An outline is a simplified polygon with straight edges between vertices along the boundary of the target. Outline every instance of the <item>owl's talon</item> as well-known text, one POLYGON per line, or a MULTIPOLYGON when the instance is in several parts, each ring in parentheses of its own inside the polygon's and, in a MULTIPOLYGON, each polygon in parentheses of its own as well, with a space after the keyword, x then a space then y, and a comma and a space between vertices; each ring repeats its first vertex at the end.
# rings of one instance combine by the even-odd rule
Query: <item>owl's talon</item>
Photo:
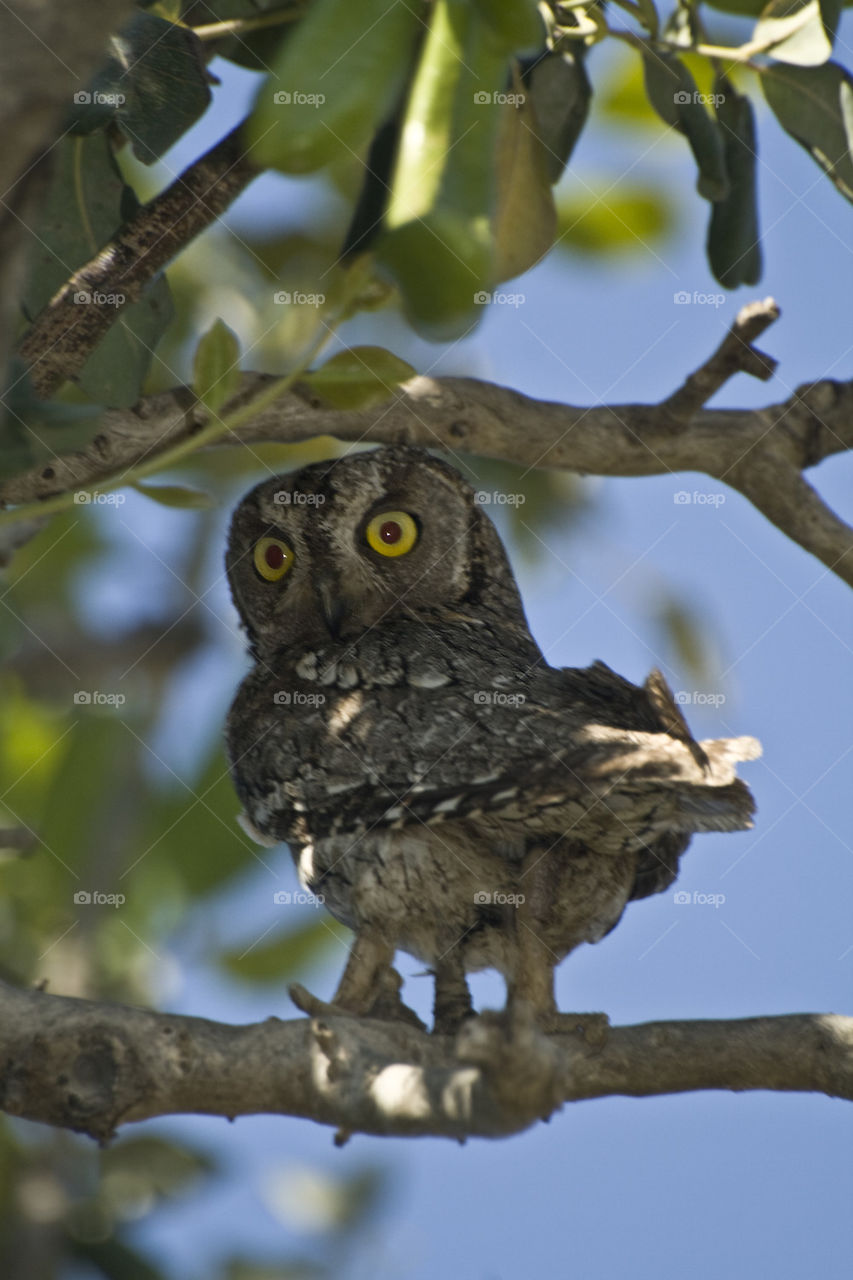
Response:
POLYGON ((347 1016, 349 1011, 335 1004, 322 1001, 307 990, 301 983, 291 983, 288 988, 289 995, 294 1005, 302 1012, 311 1017, 334 1016, 347 1016))
POLYGON ((393 967, 389 966, 379 975, 380 991, 367 1016, 387 1021, 402 1021, 422 1031, 427 1031, 426 1026, 414 1011, 404 1004, 400 996, 400 991, 403 981, 399 973, 393 967))

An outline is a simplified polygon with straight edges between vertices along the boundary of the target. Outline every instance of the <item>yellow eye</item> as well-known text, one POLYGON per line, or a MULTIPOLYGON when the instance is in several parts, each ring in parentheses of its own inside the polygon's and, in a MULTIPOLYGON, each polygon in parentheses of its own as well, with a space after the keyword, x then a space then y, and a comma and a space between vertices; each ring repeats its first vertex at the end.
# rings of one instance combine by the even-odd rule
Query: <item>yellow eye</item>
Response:
POLYGON ((285 542, 273 537, 267 537, 259 540, 256 544, 254 550, 254 565, 259 574, 268 582, 275 582, 283 578, 292 566, 294 559, 294 554, 292 550, 285 542))
POLYGON ((393 510, 380 513, 373 517, 366 527, 365 534, 369 546, 378 553, 387 557, 396 557, 408 553, 416 543, 418 536, 418 527, 411 515, 403 511, 393 510))

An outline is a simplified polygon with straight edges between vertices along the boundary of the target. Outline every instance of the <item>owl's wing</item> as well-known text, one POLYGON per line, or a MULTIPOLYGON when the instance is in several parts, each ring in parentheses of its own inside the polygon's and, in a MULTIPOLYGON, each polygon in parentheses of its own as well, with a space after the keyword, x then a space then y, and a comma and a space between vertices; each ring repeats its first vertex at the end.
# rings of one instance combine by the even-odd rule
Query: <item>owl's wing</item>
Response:
POLYGON ((640 689, 599 663, 585 670, 541 668, 530 677, 523 698, 446 683, 438 687, 383 688, 332 695, 311 715, 301 715, 284 752, 278 732, 252 771, 250 816, 256 827, 281 839, 299 842, 335 835, 360 836, 364 831, 486 816, 524 825, 533 834, 571 834, 597 848, 630 844, 650 852, 649 866, 640 866, 636 896, 656 891, 677 868, 678 837, 705 830, 735 830, 750 826, 754 805, 748 788, 735 775, 735 762, 759 755, 758 743, 748 738, 695 742, 662 677, 655 672, 640 689), (668 833, 673 837, 658 854, 657 840, 668 833))

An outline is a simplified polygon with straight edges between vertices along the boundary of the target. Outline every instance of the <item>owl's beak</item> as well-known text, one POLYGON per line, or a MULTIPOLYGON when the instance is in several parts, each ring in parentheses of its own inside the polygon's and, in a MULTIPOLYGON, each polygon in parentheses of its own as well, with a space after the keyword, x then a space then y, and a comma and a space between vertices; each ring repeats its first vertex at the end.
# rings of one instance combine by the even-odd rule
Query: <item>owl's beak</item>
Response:
POLYGON ((342 590, 337 582, 321 579, 317 585, 323 618, 331 636, 336 640, 340 640, 342 628, 352 612, 352 602, 342 590))

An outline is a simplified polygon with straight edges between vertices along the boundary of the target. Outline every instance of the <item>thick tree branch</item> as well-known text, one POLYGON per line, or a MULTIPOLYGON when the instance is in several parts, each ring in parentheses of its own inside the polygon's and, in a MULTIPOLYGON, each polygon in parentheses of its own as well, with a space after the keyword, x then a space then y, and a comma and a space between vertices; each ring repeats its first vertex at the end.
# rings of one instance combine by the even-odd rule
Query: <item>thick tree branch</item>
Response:
POLYGON ((40 397, 49 398, 67 380, 75 376, 125 307, 138 300, 149 281, 191 241, 218 218, 259 172, 249 161, 237 127, 190 166, 167 188, 141 208, 96 255, 73 274, 38 316, 20 344, 19 351, 29 367, 32 384, 40 397), (123 297, 122 304, 76 306, 73 299, 80 290, 97 296, 123 297))
POLYGON ((266 1022, 241 1026, 19 990, 0 984, 0 1105, 11 1114, 86 1133, 105 1141, 120 1124, 184 1111, 233 1117, 264 1112, 308 1118, 343 1131, 402 1136, 500 1137, 523 1129, 564 1102, 613 1095, 647 1096, 707 1089, 801 1091, 853 1099, 853 1018, 810 1014, 722 1021, 687 1021, 612 1028, 603 1045, 590 1045, 579 1036, 531 1036, 513 1048, 488 1016, 474 1021, 468 1040, 429 1036, 405 1024, 346 1018, 266 1022))
MULTIPOLYGON (((798 388, 788 400, 759 410, 696 410, 687 430, 674 430, 670 405, 631 404, 586 408, 536 400, 509 389, 473 379, 416 377, 399 386, 386 406, 359 411, 331 409, 313 390, 298 384, 238 430, 224 435, 221 443, 293 442, 324 434, 349 442, 407 442, 507 460, 523 466, 565 469, 584 474, 627 476, 702 472, 739 490, 781 530, 853 586, 853 530, 837 517, 802 477, 802 471, 832 455, 853 449, 853 382, 823 381, 798 388)), ((32 469, 0 486, 0 506, 17 506, 80 489, 119 484, 133 467, 198 432, 209 419, 189 388, 180 387, 142 400, 134 409, 105 412, 101 431, 86 450, 56 458, 50 465, 32 469)), ((238 393, 221 411, 224 416, 244 405, 275 380, 271 375, 245 373, 238 393)))

